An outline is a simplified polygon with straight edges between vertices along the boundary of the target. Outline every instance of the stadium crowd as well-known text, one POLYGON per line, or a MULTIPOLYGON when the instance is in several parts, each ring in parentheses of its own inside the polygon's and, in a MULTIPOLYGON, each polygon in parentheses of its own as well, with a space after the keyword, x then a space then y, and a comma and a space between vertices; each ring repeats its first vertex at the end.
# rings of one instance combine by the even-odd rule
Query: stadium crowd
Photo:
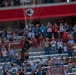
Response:
MULTIPOLYGON (((32 4, 41 4, 52 3, 56 3, 55 0, 0 0, 0 7, 4 7, 15 6, 25 5, 32 4)), ((66 2, 68 1, 66 0, 61 0, 57 1, 57 3, 66 2)), ((71 2, 74 1, 76 0, 71 0, 71 2)))
POLYGON ((3 65, 3 71, 4 75, 10 75, 11 72, 11 75, 25 75, 22 73, 31 72, 33 73, 30 75, 35 75, 35 71, 36 73, 36 75, 46 75, 47 69, 41 69, 41 67, 48 66, 59 66, 68 65, 68 72, 72 72, 72 68, 75 67, 76 69, 76 58, 74 57, 76 54, 75 55, 76 49, 76 24, 71 28, 73 29, 70 29, 68 24, 66 22, 64 23, 57 24, 56 22, 53 26, 49 21, 46 26, 43 24, 36 24, 34 27, 34 24, 29 24, 24 27, 24 29, 22 29, 18 28, 14 30, 10 27, 9 27, 6 29, 2 26, 0 30, 0 44, 2 44, 2 46, 0 48, 0 58, 1 58, 0 62, 1 62, 5 63, 3 65), (41 58, 39 58, 39 62, 34 62, 34 61, 32 58, 29 62, 28 59, 29 61, 29 56, 28 52, 27 52, 30 47, 36 47, 36 48, 40 46, 43 46, 44 48, 45 55, 56 54, 61 54, 68 53, 68 56, 64 60, 62 56, 60 60, 59 59, 58 61, 56 57, 54 57, 52 61, 50 57, 49 56, 47 60, 45 60, 41 58), (10 46, 7 49, 3 43, 4 42, 14 41, 21 40, 21 39, 25 41, 23 49, 17 54, 19 55, 15 55, 15 53, 14 48, 10 46), (8 65, 7 62, 10 62, 8 65), (72 58, 69 58, 70 57, 72 58))

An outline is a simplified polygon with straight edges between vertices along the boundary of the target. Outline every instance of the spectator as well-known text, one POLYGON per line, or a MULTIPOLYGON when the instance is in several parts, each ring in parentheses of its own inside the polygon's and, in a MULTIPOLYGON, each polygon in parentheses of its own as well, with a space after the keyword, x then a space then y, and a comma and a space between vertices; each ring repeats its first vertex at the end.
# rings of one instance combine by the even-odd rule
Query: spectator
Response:
POLYGON ((13 32, 11 28, 9 26, 7 29, 7 36, 6 36, 8 40, 9 38, 9 41, 13 41, 13 39, 12 32, 13 32))
POLYGON ((4 71, 9 68, 10 65, 5 61, 3 65, 2 64, 3 70, 4 71))
POLYGON ((6 38, 6 33, 4 32, 2 32, 1 37, 2 41, 4 41, 5 36, 6 38))
POLYGON ((14 0, 14 5, 16 6, 20 6, 20 0, 14 0))
POLYGON ((74 68, 76 68, 76 58, 72 57, 72 63, 74 68))
POLYGON ((72 32, 70 31, 68 31, 68 39, 72 38, 73 36, 72 32))
POLYGON ((20 68, 19 75, 25 75, 25 72, 23 68, 21 66, 20 68))
POLYGON ((14 62, 11 69, 11 71, 12 75, 15 75, 18 70, 18 68, 16 64, 14 62))
POLYGON ((39 68, 37 68, 37 75, 42 75, 42 70, 39 66, 39 68))
POLYGON ((3 45, 1 49, 2 53, 2 62, 8 61, 7 60, 7 58, 8 54, 6 53, 8 53, 4 45, 3 45))
POLYGON ((47 62, 48 67, 49 66, 53 66, 53 63, 50 57, 48 57, 47 62))
POLYGON ((67 45, 68 49, 68 56, 70 57, 71 56, 72 58, 73 54, 73 47, 71 43, 68 43, 68 47, 67 45))
POLYGON ((32 44, 33 42, 33 45, 36 49, 38 46, 38 44, 37 39, 34 38, 32 44))
POLYGON ((68 35, 65 31, 63 32, 61 37, 62 37, 64 43, 67 43, 68 41, 68 35))
POLYGON ((12 6, 14 6, 14 1, 12 0, 10 2, 11 7, 12 6))
POLYGON ((54 38, 53 38, 51 42, 50 43, 52 51, 52 54, 56 54, 56 42, 54 38))
POLYGON ((74 55, 76 55, 75 53, 76 51, 76 43, 74 43, 73 47, 74 51, 74 55))
POLYGON ((17 34, 14 32, 12 35, 13 40, 17 40, 17 34))
POLYGON ((5 70, 5 74, 7 75, 11 75, 8 70, 9 69, 5 70))
POLYGON ((9 39, 9 41, 13 41, 12 34, 10 33, 7 34, 7 39, 9 39))
POLYGON ((34 59, 32 57, 29 62, 31 65, 32 67, 34 64, 34 59))
POLYGON ((71 43, 69 44, 74 45, 74 41, 72 36, 70 39, 69 37, 68 43, 71 43))
POLYGON ((30 47, 29 40, 27 38, 25 39, 24 48, 26 48, 27 51, 30 47))
POLYGON ((39 35, 39 24, 36 24, 35 35, 37 39, 39 35))
POLYGON ((8 72, 9 66, 11 65, 7 64, 6 60, 2 66, 3 70, 3 75, 4 75, 8 74, 5 72, 8 72))
POLYGON ((35 32, 36 27, 33 25, 35 24, 31 24, 31 28, 32 32, 35 32))
POLYGON ((29 59, 29 55, 26 51, 24 54, 25 60, 28 60, 29 59))
POLYGON ((58 61, 56 57, 54 57, 52 63, 53 61, 53 66, 58 66, 58 61))
POLYGON ((76 24, 75 24, 72 29, 74 33, 74 36, 76 36, 76 24))
POLYGON ((6 31, 8 33, 12 34, 13 31, 11 27, 8 27, 6 31))
POLYGON ((76 59, 73 55, 71 58, 72 63, 73 62, 75 62, 75 58, 76 59))
POLYGON ((67 55, 66 58, 64 62, 65 62, 65 64, 66 66, 69 62, 69 57, 67 55))
POLYGON ((32 72, 31 65, 28 63, 26 67, 26 72, 32 72))
POLYGON ((45 54, 50 54, 50 50, 49 45, 50 44, 48 40, 48 39, 47 37, 44 41, 44 48, 45 54))
POLYGON ((62 59, 60 59, 58 64, 61 66, 65 64, 64 61, 63 57, 60 58, 62 59))
POLYGON ((31 31, 33 30, 29 30, 28 34, 28 38, 32 39, 31 38, 31 37, 35 37, 35 33, 33 32, 31 31))
POLYGON ((69 28, 69 27, 67 23, 65 21, 64 28, 67 33, 69 28))
POLYGON ((42 69, 42 75, 47 75, 48 74, 48 70, 44 67, 42 69))
POLYGON ((32 75, 36 75, 35 70, 33 70, 31 74, 32 75))
POLYGON ((8 1, 5 1, 4 6, 5 4, 5 8, 6 7, 10 6, 8 5, 8 1))
POLYGON ((67 45, 67 43, 64 43, 63 46, 63 52, 66 53, 68 52, 67 45))
POLYGON ((57 43, 57 47, 59 55, 61 52, 62 54, 63 47, 63 43, 60 38, 57 43))
POLYGON ((46 60, 42 59, 42 57, 39 58, 39 63, 41 66, 41 67, 45 66, 45 61, 46 60))
POLYGON ((52 25, 49 23, 48 22, 46 33, 47 31, 47 36, 48 38, 52 38, 52 25))
POLYGON ((22 49, 21 54, 21 62, 25 61, 24 60, 24 51, 22 49))
POLYGON ((37 65, 35 64, 37 63, 33 61, 33 65, 31 66, 32 68, 32 70, 36 71, 37 65))
POLYGON ((61 22, 59 28, 60 35, 62 38, 62 34, 64 31, 64 26, 61 22))
POLYGON ((69 63, 72 63, 72 58, 73 57, 69 58, 69 63))
POLYGON ((42 0, 37 0, 37 4, 41 4, 42 2, 42 0))
POLYGON ((5 37, 3 41, 4 42, 9 42, 9 40, 5 37))
POLYGON ((14 55, 14 49, 13 48, 9 48, 9 56, 14 55))
POLYGON ((25 4, 25 0, 20 0, 21 5, 24 5, 25 4))
POLYGON ((54 38, 58 38, 58 31, 59 29, 56 23, 55 23, 53 27, 54 38))
POLYGON ((31 4, 36 4, 36 0, 31 0, 31 4))
POLYGON ((39 29, 41 34, 45 37, 46 37, 46 28, 42 23, 39 29))
POLYGON ((40 34, 38 38, 38 42, 41 47, 43 44, 44 38, 42 34, 40 34))
POLYGON ((21 57, 21 55, 18 55, 16 58, 16 61, 19 66, 23 65, 22 64, 21 57))
POLYGON ((72 73, 72 69, 73 67, 71 63, 69 63, 68 66, 68 72, 71 73, 72 73))
POLYGON ((10 57, 9 55, 9 61, 14 63, 18 61, 16 61, 16 57, 13 53, 10 57))

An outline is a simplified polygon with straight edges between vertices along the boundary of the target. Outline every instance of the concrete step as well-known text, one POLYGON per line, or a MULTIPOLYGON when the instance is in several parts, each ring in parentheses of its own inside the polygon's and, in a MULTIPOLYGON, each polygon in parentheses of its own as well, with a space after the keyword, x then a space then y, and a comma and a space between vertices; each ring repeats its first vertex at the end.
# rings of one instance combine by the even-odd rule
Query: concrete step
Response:
POLYGON ((66 53, 62 54, 56 54, 44 55, 41 54, 37 56, 37 54, 35 55, 29 56, 29 58, 33 58, 36 59, 40 57, 44 58, 48 58, 49 56, 52 57, 61 57, 68 56, 68 54, 66 53))
POLYGON ((29 48, 28 52, 35 52, 44 51, 44 47, 42 46, 37 47, 39 48, 31 47, 33 48, 29 48))

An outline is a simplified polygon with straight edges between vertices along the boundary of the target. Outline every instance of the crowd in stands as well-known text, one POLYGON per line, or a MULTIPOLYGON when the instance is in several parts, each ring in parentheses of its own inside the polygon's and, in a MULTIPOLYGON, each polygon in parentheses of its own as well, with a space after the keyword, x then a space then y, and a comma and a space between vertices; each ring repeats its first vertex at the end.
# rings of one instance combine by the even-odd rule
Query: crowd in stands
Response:
MULTIPOLYGON (((70 29, 68 24, 66 22, 64 23, 57 24, 56 22, 53 26, 49 21, 47 25, 41 24, 42 25, 38 24, 37 23, 34 27, 34 24, 29 24, 24 27, 24 29, 22 29, 18 28, 14 30, 10 27, 9 26, 6 30, 4 27, 1 27, 0 32, 0 44, 2 44, 2 46, 0 48, 0 56, 1 60, 0 61, 4 63, 3 68, 4 75, 10 75, 9 73, 13 73, 11 75, 17 75, 19 74, 17 73, 21 73, 21 74, 18 75, 24 75, 23 73, 30 72, 36 73, 35 72, 37 71, 36 75, 43 75, 45 74, 41 74, 45 72, 43 68, 42 70, 41 67, 48 66, 56 66, 65 65, 69 65, 68 68, 68 72, 72 72, 72 68, 75 67, 76 69, 76 58, 74 57, 76 54, 75 55, 76 49, 76 24, 70 29), (41 58, 38 59, 41 61, 37 62, 34 62, 32 58, 28 63, 29 57, 29 55, 27 51, 30 47, 34 47, 36 48, 40 46, 44 46, 44 49, 45 55, 55 54, 59 54, 68 53, 68 57, 67 55, 66 59, 63 59, 63 57, 59 60, 57 60, 55 56, 52 61, 50 57, 48 57, 48 59, 46 61, 41 58), (3 43, 3 42, 16 41, 21 39, 25 41, 24 46, 21 52, 18 53, 18 55, 15 55, 14 48, 9 46, 8 49, 7 49, 3 43), (5 63, 10 62, 10 64, 7 64, 5 63), (21 37, 20 38, 20 39, 17 38, 21 37), (69 58, 70 57, 72 58, 69 58)), ((30 75, 34 75, 36 74, 32 74, 30 75)))
MULTIPOLYGON (((64 59, 62 56, 60 60, 58 60, 55 56, 52 60, 49 56, 45 61, 44 59, 40 57, 39 60, 40 61, 35 62, 37 61, 34 61, 33 57, 30 61, 26 61, 29 59, 26 59, 23 63, 22 60, 24 58, 20 59, 20 55, 16 56, 11 57, 13 58, 10 57, 7 61, 11 60, 9 61, 11 62, 7 63, 6 60, 2 66, 3 68, 3 75, 48 75, 48 68, 45 67, 54 66, 54 67, 57 66, 62 66, 67 65, 66 69, 67 67, 66 71, 69 73, 72 73, 72 68, 76 68, 76 58, 73 57, 69 58, 68 57, 68 56, 64 59), (30 74, 27 74, 28 73, 30 74)), ((26 53, 25 56, 26 58, 26 53)))
MULTIPOLYGON (((0 3, 0 7, 4 7, 15 6, 25 5, 30 4, 43 4, 46 3, 44 4, 49 3, 55 3, 55 1, 53 0, 1 0, 0 3)), ((66 0, 61 0, 56 3, 67 2, 67 0, 66 0)), ((76 0, 72 0, 70 1, 74 1, 76 0)))

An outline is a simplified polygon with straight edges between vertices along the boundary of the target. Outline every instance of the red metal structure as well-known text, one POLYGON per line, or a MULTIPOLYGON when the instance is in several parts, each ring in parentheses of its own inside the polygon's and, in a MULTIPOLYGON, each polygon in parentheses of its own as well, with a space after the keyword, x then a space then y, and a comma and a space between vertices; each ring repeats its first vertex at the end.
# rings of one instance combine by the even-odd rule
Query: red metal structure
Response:
POLYGON ((38 5, 40 6, 34 6, 30 7, 32 6, 29 6, 25 7, 27 6, 21 7, 15 7, 17 8, 14 7, 6 9, 0 9, 0 22, 4 21, 8 21, 21 20, 29 20, 31 18, 32 19, 45 18, 49 18, 60 17, 71 16, 75 16, 76 14, 76 4, 65 4, 53 5, 49 4, 51 5, 46 5, 42 6, 38 5), (32 13, 32 15, 30 16, 26 13, 28 9, 32 9, 31 10, 27 12, 30 14, 32 13))

